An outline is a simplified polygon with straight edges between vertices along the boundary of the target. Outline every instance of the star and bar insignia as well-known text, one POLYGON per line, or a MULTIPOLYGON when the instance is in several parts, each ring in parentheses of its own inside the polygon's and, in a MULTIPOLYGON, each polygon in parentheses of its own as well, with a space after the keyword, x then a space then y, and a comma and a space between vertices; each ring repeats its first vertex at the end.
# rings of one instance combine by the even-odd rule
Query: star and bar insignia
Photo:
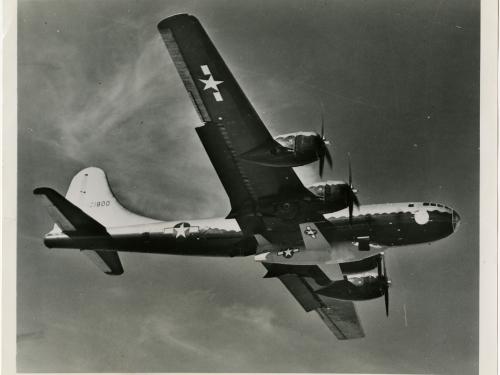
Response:
POLYGON ((164 233, 172 233, 174 234, 176 239, 181 237, 182 238, 187 238, 188 235, 192 233, 196 233, 200 230, 198 226, 192 226, 187 222, 182 222, 177 224, 173 227, 164 229, 164 233))
POLYGON ((316 238, 317 230, 312 228, 309 226, 307 226, 305 231, 303 232, 307 235, 308 235, 313 238, 316 238))
POLYGON ((280 251, 276 254, 279 256, 282 256, 288 259, 293 257, 294 253, 301 251, 297 248, 287 248, 287 249, 280 251))
POLYGON ((225 81, 219 81, 215 80, 208 66, 206 65, 201 65, 201 69, 204 75, 210 77, 207 79, 198 79, 205 85, 203 88, 204 91, 210 89, 214 90, 213 95, 216 101, 221 102, 219 101, 224 101, 220 93, 218 86, 219 85, 225 81))

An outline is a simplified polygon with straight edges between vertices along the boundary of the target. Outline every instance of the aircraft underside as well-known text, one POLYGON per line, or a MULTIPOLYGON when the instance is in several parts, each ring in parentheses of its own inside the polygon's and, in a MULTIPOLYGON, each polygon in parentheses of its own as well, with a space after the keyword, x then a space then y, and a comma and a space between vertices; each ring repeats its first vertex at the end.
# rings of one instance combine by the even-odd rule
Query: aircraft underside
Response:
POLYGON ((387 315, 389 311, 389 281, 383 251, 389 248, 432 242, 448 236, 457 229, 461 217, 454 210, 441 204, 422 202, 391 203, 378 205, 361 205, 353 185, 350 158, 348 181, 325 181, 305 187, 292 168, 318 161, 320 177, 323 173, 325 161, 332 167, 332 157, 328 149, 323 120, 320 133, 307 131, 272 136, 243 92, 198 20, 191 15, 179 14, 165 19, 158 24, 158 30, 200 119, 196 132, 229 198, 231 210, 226 219, 163 221, 144 217, 131 212, 121 205, 112 194, 104 172, 97 168, 86 168, 75 175, 65 196, 47 187, 35 189, 34 193, 43 197, 49 212, 55 223, 54 229, 43 238, 47 247, 79 249, 108 275, 119 275, 124 272, 118 252, 131 252, 220 257, 252 256, 267 269, 266 278, 277 277, 306 311, 316 311, 328 328, 340 339, 359 338, 365 336, 352 301, 384 297, 387 315), (329 265, 332 269, 328 276, 319 265, 329 265))
MULTIPOLYGON (((425 206, 421 203, 400 203, 387 205, 364 205, 362 213, 353 216, 351 224, 343 212, 325 216, 332 225, 324 225, 319 229, 329 244, 318 250, 325 256, 318 260, 312 259, 298 260, 300 253, 305 253, 306 249, 303 241, 281 246, 259 244, 259 236, 252 235, 248 236, 244 235, 235 219, 191 220, 164 222, 155 222, 141 225, 107 228, 108 235, 96 236, 70 236, 58 231, 51 232, 45 238, 45 244, 51 248, 70 248, 184 255, 225 257, 246 256, 262 253, 264 248, 273 255, 265 260, 272 263, 295 264, 321 264, 350 262, 360 260, 381 252, 386 248, 431 242, 445 237, 453 233, 459 221, 459 215, 451 209, 438 207, 425 206), (424 212, 429 217, 424 224, 419 224, 415 219, 424 212), (386 211, 392 208, 395 212, 378 212, 381 208, 386 211)), ((304 236, 317 236, 312 229, 310 234, 304 232, 304 236)))

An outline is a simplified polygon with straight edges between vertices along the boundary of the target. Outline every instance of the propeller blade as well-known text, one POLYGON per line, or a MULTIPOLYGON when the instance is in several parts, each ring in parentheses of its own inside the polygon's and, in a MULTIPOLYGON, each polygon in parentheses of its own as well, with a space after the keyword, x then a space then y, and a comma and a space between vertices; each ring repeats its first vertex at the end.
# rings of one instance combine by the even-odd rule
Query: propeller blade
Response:
POLYGON ((388 280, 386 264, 385 260, 385 256, 382 252, 381 254, 381 258, 383 267, 383 272, 384 292, 385 308, 387 318, 389 315, 389 280, 388 280))
POLYGON ((349 223, 352 224, 353 208, 355 204, 357 208, 361 207, 358 199, 353 188, 352 179, 352 173, 351 162, 350 153, 348 153, 348 182, 349 188, 348 193, 348 197, 349 219, 349 223))
POLYGON ((323 112, 321 112, 321 137, 323 141, 324 139, 324 119, 323 112))
POLYGON ((349 185, 351 188, 352 190, 352 175, 351 162, 350 153, 348 153, 348 168, 349 174, 348 179, 349 185))
POLYGON ((352 225, 353 211, 353 203, 352 198, 349 202, 349 224, 352 225))
POLYGON ((351 193, 353 194, 353 199, 352 199, 354 203, 354 204, 359 210, 360 204, 360 203, 355 193, 351 193))
POLYGON ((320 112, 321 116, 321 137, 324 141, 324 108, 323 103, 324 102, 320 101, 320 108, 321 108, 320 112))
POLYGON ((323 104, 321 102, 321 127, 320 134, 316 133, 316 154, 318 158, 320 163, 319 168, 319 172, 321 178, 324 170, 324 161, 325 156, 331 169, 332 165, 332 158, 327 146, 329 143, 325 138, 324 114, 323 104))
POLYGON ((385 285, 384 292, 385 307, 386 313, 387 318, 389 315, 389 296, 388 287, 386 286, 385 285))
POLYGON ((325 144, 325 155, 328 163, 331 169, 332 165, 332 158, 330 153, 328 149, 325 144))
POLYGON ((385 279, 386 282, 388 278, 387 276, 387 272, 385 258, 384 254, 382 252, 382 256, 383 268, 384 273, 383 275, 385 279))
POLYGON ((319 174, 321 178, 323 174, 324 164, 325 155, 324 154, 320 154, 319 157, 319 174))
POLYGON ((380 254, 377 260, 377 267, 378 275, 381 279, 382 275, 382 265, 381 261, 382 257, 380 254))

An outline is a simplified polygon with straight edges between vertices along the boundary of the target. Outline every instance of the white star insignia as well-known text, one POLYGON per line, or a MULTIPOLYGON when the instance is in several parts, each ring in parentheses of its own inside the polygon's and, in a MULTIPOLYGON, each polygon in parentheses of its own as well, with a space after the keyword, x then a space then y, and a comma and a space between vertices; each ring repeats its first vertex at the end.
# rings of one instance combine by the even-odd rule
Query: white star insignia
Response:
POLYGON ((205 85, 203 88, 204 91, 210 89, 214 90, 212 92, 214 98, 217 102, 221 102, 224 101, 219 89, 218 86, 219 85, 225 81, 217 81, 214 79, 212 74, 208 66, 209 65, 201 65, 200 67, 204 75, 210 77, 207 79, 198 79, 205 85))
POLYGON ((287 249, 280 251, 276 254, 279 256, 282 256, 288 259, 292 257, 295 254, 293 253, 299 252, 299 249, 297 248, 287 248, 287 249))
POLYGON ((305 231, 303 232, 306 234, 312 237, 312 238, 316 238, 317 230, 312 228, 309 226, 307 226, 305 231))
POLYGON ((189 227, 185 227, 183 222, 180 227, 174 227, 174 230, 176 234, 176 238, 181 237, 181 236, 185 238, 186 238, 186 232, 190 231, 189 230, 189 227))
POLYGON ((219 91, 218 86, 220 84, 224 82, 222 81, 218 81, 214 80, 213 76, 211 74, 208 80, 203 79, 199 79, 200 81, 204 83, 205 86, 204 86, 203 90, 212 89, 216 90, 214 91, 219 91))

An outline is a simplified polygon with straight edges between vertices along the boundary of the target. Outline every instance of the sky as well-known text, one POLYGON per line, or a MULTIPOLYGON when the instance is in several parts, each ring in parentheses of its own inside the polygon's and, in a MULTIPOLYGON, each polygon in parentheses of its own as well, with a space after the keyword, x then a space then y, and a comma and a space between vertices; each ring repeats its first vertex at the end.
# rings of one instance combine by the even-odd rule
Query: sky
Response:
MULTIPOLYGON (((18 139, 17 366, 21 372, 332 372, 473 374, 478 372, 479 34, 479 1, 390 0, 272 1, 20 0, 18 12, 18 139), (392 278, 390 317, 386 319, 383 299, 355 303, 367 337, 361 340, 338 341, 314 313, 306 313, 277 279, 263 279, 266 270, 251 257, 227 259, 122 253, 125 272, 121 277, 107 277, 76 250, 45 248, 41 239, 53 224, 32 191, 34 187, 49 186, 64 194, 74 174, 87 165, 104 169, 119 200, 134 212, 165 220, 218 217, 229 213, 229 201, 194 130, 200 123, 155 25, 166 16, 186 12, 197 16, 271 133, 319 130, 323 105, 327 138, 332 142, 333 166, 323 179, 347 179, 347 152, 351 154, 354 180, 361 204, 407 201, 435 201, 455 208, 463 219, 457 234, 435 243, 387 250, 388 275, 392 278)), ((319 181, 316 163, 296 170, 305 184, 319 181)))

